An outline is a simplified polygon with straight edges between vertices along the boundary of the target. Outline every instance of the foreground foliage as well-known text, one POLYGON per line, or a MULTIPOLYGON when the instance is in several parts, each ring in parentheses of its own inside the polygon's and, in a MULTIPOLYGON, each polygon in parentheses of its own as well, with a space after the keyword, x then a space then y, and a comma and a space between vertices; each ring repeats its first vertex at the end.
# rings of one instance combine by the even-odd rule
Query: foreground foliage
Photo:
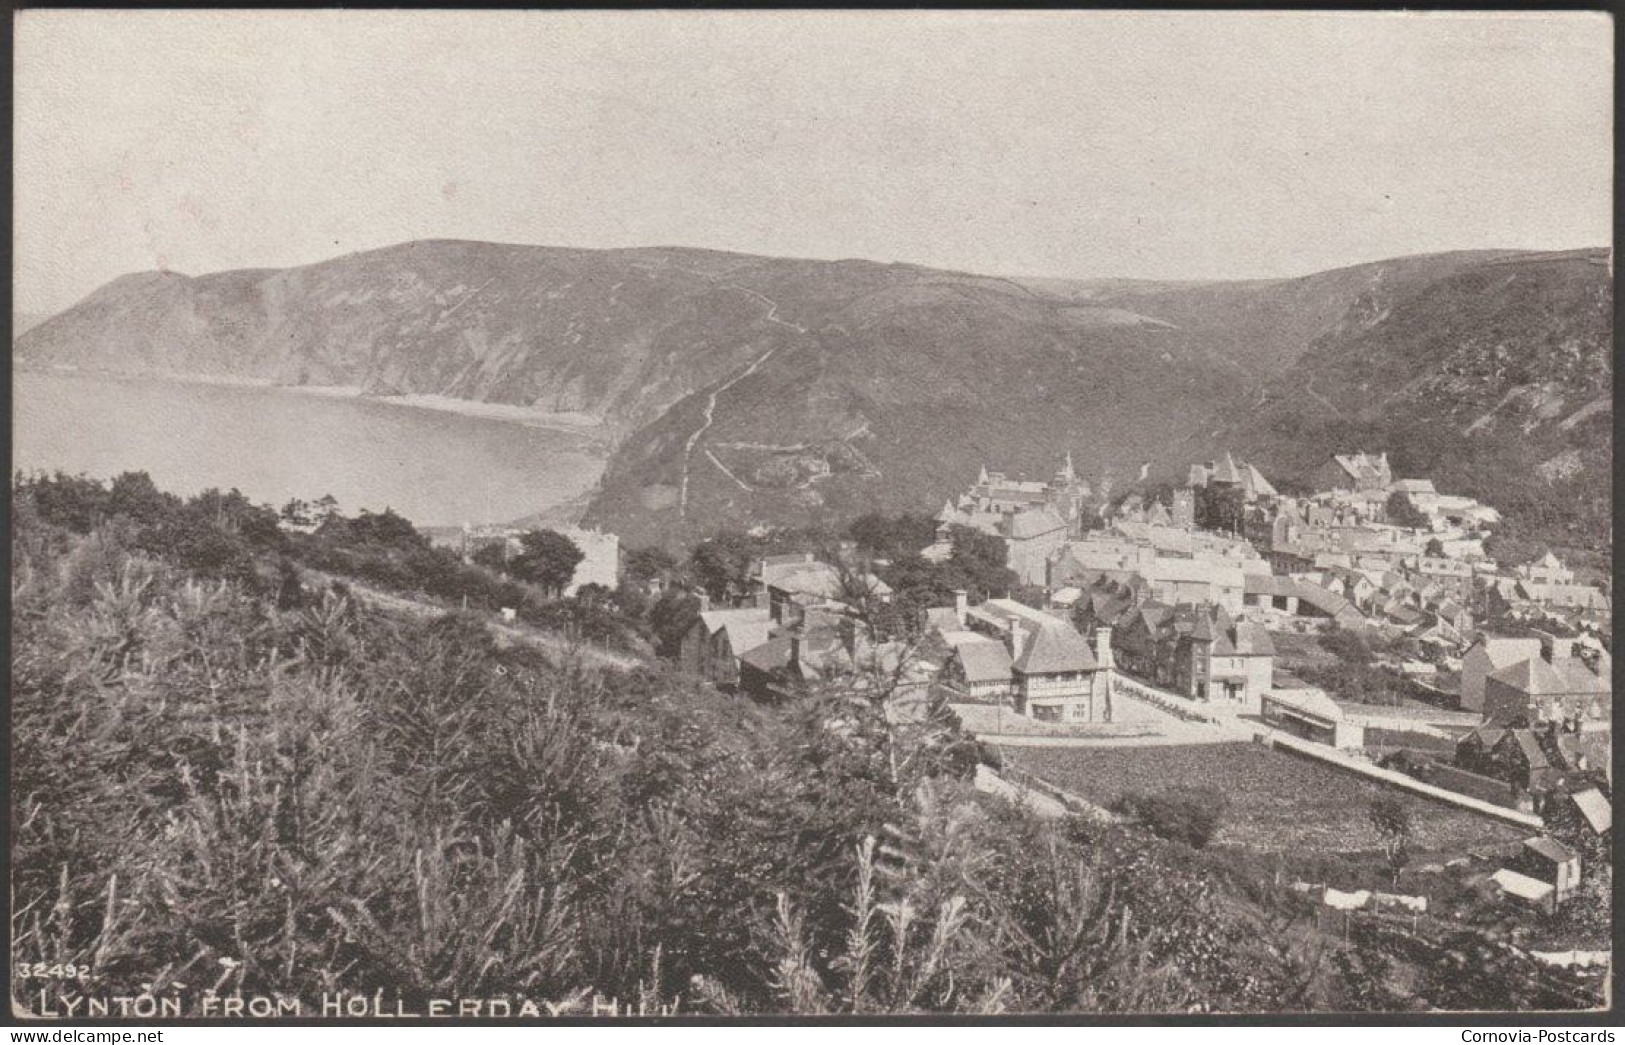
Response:
MULTIPOLYGON (((210 570, 150 539, 116 509, 72 527, 50 522, 30 489, 14 499, 12 849, 14 960, 91 966, 85 991, 283 993, 314 1004, 323 991, 382 992, 417 1006, 432 998, 635 999, 702 1012, 1278 1011, 1346 1006, 1359 995, 1302 913, 1263 888, 1216 876, 1191 849, 1132 830, 1040 821, 974 792, 953 718, 933 713, 911 724, 835 688, 768 710, 658 670, 600 671, 526 647, 500 648, 480 617, 394 620, 253 550, 230 570, 210 570)), ((1484 1004, 1506 1004, 1502 981, 1488 973, 1484 1004)))

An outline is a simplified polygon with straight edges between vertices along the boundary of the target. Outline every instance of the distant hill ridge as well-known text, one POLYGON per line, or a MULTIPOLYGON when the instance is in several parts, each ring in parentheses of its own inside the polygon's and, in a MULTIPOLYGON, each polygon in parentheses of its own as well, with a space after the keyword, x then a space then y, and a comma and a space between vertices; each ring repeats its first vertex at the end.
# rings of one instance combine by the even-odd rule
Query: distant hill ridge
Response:
MULTIPOLYGON (((262 379, 289 385, 355 385, 378 393, 426 393, 599 417, 617 448, 587 517, 639 541, 681 541, 723 525, 831 519, 874 508, 926 508, 963 484, 981 462, 1046 477, 1067 449, 1090 477, 1113 468, 1121 485, 1145 460, 1168 469, 1230 443, 1283 466, 1323 450, 1322 434, 1317 424, 1378 403, 1361 384, 1369 367, 1382 367, 1381 399, 1424 419, 1444 411, 1456 425, 1462 403, 1503 417, 1513 406, 1494 407, 1521 374, 1474 368, 1444 380, 1438 338, 1464 339, 1508 358, 1578 351, 1580 366, 1535 365, 1542 405, 1592 393, 1611 372, 1597 357, 1597 309, 1612 299, 1605 252, 1472 251, 1394 259, 1291 279, 1193 283, 1002 278, 865 260, 811 261, 676 247, 601 250, 433 239, 358 253, 300 267, 203 274, 140 273, 120 278, 16 338, 13 357, 25 365, 262 379), (1509 282, 1516 283, 1515 304, 1493 305, 1509 282), (1454 316, 1447 332, 1427 317, 1454 316)), ((1601 460, 1588 448, 1582 471, 1601 460)))

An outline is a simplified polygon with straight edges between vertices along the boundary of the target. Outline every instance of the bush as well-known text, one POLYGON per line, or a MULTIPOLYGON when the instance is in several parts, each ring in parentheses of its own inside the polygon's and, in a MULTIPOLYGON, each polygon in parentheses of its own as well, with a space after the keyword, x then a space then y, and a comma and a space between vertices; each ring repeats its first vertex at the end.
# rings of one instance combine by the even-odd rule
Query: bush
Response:
POLYGON ((1126 792, 1112 806, 1112 810, 1142 824, 1158 837, 1200 848, 1206 845, 1216 832, 1227 804, 1223 796, 1187 789, 1170 789, 1153 794, 1126 792))

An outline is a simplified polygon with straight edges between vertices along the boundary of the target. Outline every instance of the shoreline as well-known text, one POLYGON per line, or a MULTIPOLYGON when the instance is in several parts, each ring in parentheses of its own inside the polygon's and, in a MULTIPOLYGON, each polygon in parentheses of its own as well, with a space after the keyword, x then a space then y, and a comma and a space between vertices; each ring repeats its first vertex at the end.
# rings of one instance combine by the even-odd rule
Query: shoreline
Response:
POLYGON ((550 412, 509 404, 490 403, 428 393, 410 393, 391 395, 372 394, 359 385, 288 385, 266 378, 159 371, 139 372, 84 368, 65 364, 38 366, 14 360, 12 369, 35 373, 96 377, 123 380, 145 380, 221 387, 254 388, 336 399, 354 399, 520 425, 579 437, 607 457, 612 448, 615 428, 596 416, 579 412, 550 412))

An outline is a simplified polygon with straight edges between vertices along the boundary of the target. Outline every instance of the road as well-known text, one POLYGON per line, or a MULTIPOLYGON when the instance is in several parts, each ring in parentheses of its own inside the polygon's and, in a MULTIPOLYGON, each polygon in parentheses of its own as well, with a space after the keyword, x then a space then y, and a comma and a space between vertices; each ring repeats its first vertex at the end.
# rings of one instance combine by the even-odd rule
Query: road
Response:
MULTIPOLYGON (((748 365, 739 373, 711 391, 703 411, 703 422, 689 437, 685 445, 679 499, 680 515, 686 517, 689 496, 692 456, 697 443, 714 424, 714 414, 720 395, 757 371, 781 346, 774 346, 748 365)), ((735 289, 754 297, 769 307, 764 319, 802 334, 807 334, 805 327, 777 318, 778 304, 768 297, 748 288, 730 285, 727 289, 735 289)), ((714 456, 708 454, 716 466, 742 487, 749 489, 745 484, 725 468, 714 456)))
POLYGON ((993 772, 988 766, 979 764, 976 768, 975 786, 977 790, 1004 798, 1018 805, 1024 805, 1039 817, 1047 819, 1063 819, 1073 814, 1059 801, 1038 791, 1011 783, 993 772))

